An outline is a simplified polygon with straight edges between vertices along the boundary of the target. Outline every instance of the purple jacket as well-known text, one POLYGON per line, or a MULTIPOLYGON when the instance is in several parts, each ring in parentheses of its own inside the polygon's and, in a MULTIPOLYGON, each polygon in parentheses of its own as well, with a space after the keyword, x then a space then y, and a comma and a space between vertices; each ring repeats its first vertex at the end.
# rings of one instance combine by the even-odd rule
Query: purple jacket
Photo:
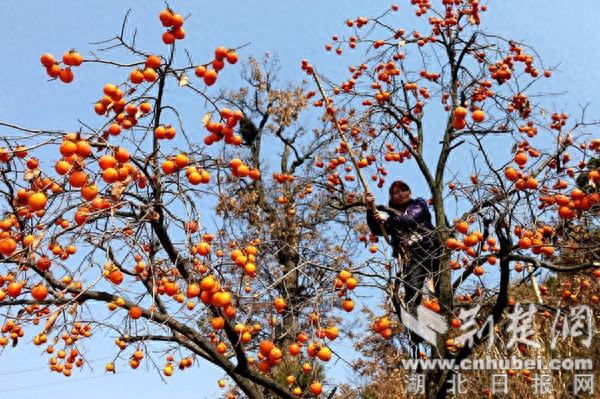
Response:
MULTIPOLYGON (((395 253, 408 242, 415 233, 423 234, 434 230, 431 220, 431 215, 426 201, 423 198, 412 199, 403 213, 395 209, 382 206, 377 207, 378 210, 386 212, 390 215, 384 224, 385 231, 391 235, 392 243, 395 253)), ((367 210, 367 223, 372 233, 376 235, 383 235, 380 226, 371 210, 367 210)))

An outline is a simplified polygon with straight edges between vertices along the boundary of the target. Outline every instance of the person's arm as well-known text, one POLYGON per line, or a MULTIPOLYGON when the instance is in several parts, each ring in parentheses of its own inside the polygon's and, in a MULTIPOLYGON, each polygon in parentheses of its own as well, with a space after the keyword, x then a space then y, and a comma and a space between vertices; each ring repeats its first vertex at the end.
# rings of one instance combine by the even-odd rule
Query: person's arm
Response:
POLYGON ((384 225, 386 229, 392 230, 392 229, 401 227, 413 229, 420 225, 424 225, 427 223, 429 216, 429 211, 423 201, 415 201, 407 210, 404 214, 392 214, 387 220, 384 225))
POLYGON ((383 233, 381 229, 381 225, 377 220, 374 213, 371 209, 367 209, 367 223, 372 234, 379 236, 383 235, 383 233))
POLYGON ((375 200, 373 195, 370 192, 369 194, 365 194, 364 201, 366 207, 367 223, 372 234, 380 236, 383 235, 382 225, 388 217, 388 215, 380 211, 380 207, 377 207, 378 211, 373 211, 374 203, 375 200))

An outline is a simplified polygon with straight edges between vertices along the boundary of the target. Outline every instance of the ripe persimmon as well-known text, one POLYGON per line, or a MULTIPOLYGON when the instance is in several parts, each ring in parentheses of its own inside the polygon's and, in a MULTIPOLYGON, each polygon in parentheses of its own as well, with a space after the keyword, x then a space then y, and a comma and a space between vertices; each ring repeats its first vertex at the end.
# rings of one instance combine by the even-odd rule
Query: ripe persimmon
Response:
POLYGON ((166 137, 166 127, 164 126, 158 126, 155 130, 155 137, 158 139, 165 139, 166 137))
POLYGON ((524 151, 520 151, 515 155, 514 159, 516 163, 520 166, 524 166, 527 163, 528 159, 527 155, 524 151))
POLYGON ((485 113, 481 110, 476 110, 472 113, 471 118, 472 118, 474 122, 479 123, 483 122, 485 119, 485 113))
POLYGON ((142 309, 138 306, 132 306, 129 310, 129 316, 133 319, 139 319, 142 315, 142 309))
POLYGON ((167 31, 163 33, 162 38, 163 43, 169 45, 175 42, 175 37, 171 31, 167 31))
POLYGON ((83 187, 87 182, 88 174, 82 171, 74 171, 70 174, 69 178, 69 182, 72 187, 77 187, 75 188, 83 187))
POLYGON ((224 61, 221 59, 216 59, 212 61, 212 65, 215 71, 219 72, 220 71, 224 68, 224 61))
POLYGON ((47 68, 49 68, 56 64, 56 61, 53 55, 49 53, 45 53, 41 56, 40 60, 43 66, 44 66, 47 68))
POLYGON ((90 201, 94 199, 97 196, 98 190, 97 186, 94 184, 88 184, 90 185, 86 185, 82 186, 81 191, 82 196, 85 200, 90 201))
POLYGON ((112 167, 109 167, 102 172, 102 179, 107 183, 113 183, 119 180, 119 175, 118 170, 112 167))
POLYGON ((200 287, 202 291, 211 291, 215 288, 217 289, 218 285, 217 282, 214 277, 210 276, 206 276, 208 277, 205 277, 201 280, 200 287))
POLYGON ((465 234, 468 232, 469 226, 468 222, 464 221, 461 221, 456 224, 456 230, 461 233, 464 234, 465 234))
POLYGON ((108 168, 114 167, 117 163, 117 161, 115 157, 109 154, 107 154, 99 158, 98 163, 101 169, 104 170, 108 168))
POLYGON ((123 273, 119 270, 114 270, 109 273, 108 278, 113 284, 117 285, 121 284, 124 278, 124 277, 123 273))
POLYGON ((205 66, 200 65, 195 68, 195 75, 200 78, 203 78, 206 73, 207 70, 205 66))
POLYGON ((129 161, 129 157, 130 157, 128 150, 123 147, 119 147, 115 150, 114 155, 117 161, 121 163, 125 163, 129 161))
POLYGON ((85 140, 78 140, 76 144, 77 147, 76 152, 77 155, 82 158, 85 158, 91 155, 92 150, 90 144, 85 140))
POLYGON ((60 66, 58 64, 54 64, 47 68, 47 70, 46 70, 48 75, 53 78, 59 77, 61 70, 60 66))
POLYGON ((184 168, 189 163, 189 159, 187 155, 182 153, 180 153, 175 157, 174 161, 178 168, 184 168))
POLYGON ((178 40, 180 40, 184 39, 186 34, 184 29, 181 27, 177 27, 172 30, 173 37, 178 40))
POLYGON ((172 22, 173 17, 173 13, 172 12, 169 8, 164 8, 159 14, 159 18, 161 22, 164 27, 169 27, 173 25, 173 20, 172 22))
POLYGON ((152 108, 150 103, 148 102, 144 102, 139 105, 139 110, 144 114, 146 114, 150 112, 152 108))
POLYGON ((206 256, 210 253, 211 249, 211 247, 209 243, 205 241, 201 241, 197 246, 197 253, 202 256, 206 256))
POLYGON ((248 166, 242 164, 237 168, 235 170, 235 175, 242 178, 248 176, 249 172, 250 172, 248 166))
POLYGON ((155 70, 151 68, 146 68, 143 72, 142 74, 145 81, 146 80, 148 82, 155 82, 158 76, 155 70))
POLYGON ((69 157, 76 153, 77 147, 76 143, 68 139, 63 141, 60 146, 59 150, 61 154, 65 157, 69 157))
POLYGON ((456 107, 453 113, 454 118, 459 119, 464 119, 467 115, 468 112, 466 108, 464 107, 456 107))
POLYGON ((236 52, 234 51, 228 51, 226 57, 227 60, 229 64, 236 64, 238 60, 238 56, 236 52))
POLYGON ((34 211, 38 211, 39 210, 44 209, 47 203, 47 196, 42 192, 38 192, 31 194, 28 198, 28 204, 30 209, 34 211))
POLYGON ((22 287, 21 283, 14 281, 8 285, 6 292, 10 297, 14 298, 18 297, 21 293, 22 289, 22 287))
POLYGON ((207 86, 211 86, 212 85, 216 82, 218 75, 217 71, 213 70, 215 69, 210 69, 205 72, 203 78, 204 82, 207 86))
POLYGON ((220 46, 215 49, 215 58, 218 59, 222 60, 222 59, 226 58, 228 51, 225 47, 220 46))
POLYGON ((112 135, 115 136, 120 134, 121 132, 121 126, 117 123, 111 123, 108 128, 108 132, 112 135))
POLYGON ((159 56, 155 55, 150 55, 147 59, 145 63, 145 66, 149 68, 156 69, 157 69, 160 67, 161 63, 161 59, 159 56))
POLYGON ((58 75, 59 79, 63 82, 65 83, 69 83, 73 81, 74 77, 74 75, 71 69, 69 68, 64 68, 66 69, 61 69, 59 74, 58 75))
POLYGON ((138 69, 136 68, 132 70, 129 76, 129 80, 134 84, 139 84, 143 82, 144 80, 144 73, 138 69))
POLYGON ((512 181, 516 181, 519 177, 519 172, 513 168, 511 167, 507 167, 505 170, 505 176, 507 180, 512 181))
POLYGON ((32 297, 37 301, 42 301, 47 297, 48 293, 48 288, 41 284, 39 284, 32 288, 31 293, 32 297))
POLYGON ((317 396, 321 394, 322 392, 322 385, 320 382, 316 381, 310 385, 310 392, 315 396, 317 396))

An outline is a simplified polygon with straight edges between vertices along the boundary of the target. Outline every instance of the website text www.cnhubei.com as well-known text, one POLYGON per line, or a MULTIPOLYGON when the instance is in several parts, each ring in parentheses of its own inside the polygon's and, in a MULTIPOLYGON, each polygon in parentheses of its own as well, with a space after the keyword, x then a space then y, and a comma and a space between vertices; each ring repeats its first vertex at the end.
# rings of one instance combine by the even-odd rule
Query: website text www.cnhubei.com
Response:
POLYGON ((540 358, 528 359, 519 358, 513 357, 500 359, 487 357, 478 359, 463 359, 457 364, 455 359, 402 359, 402 368, 414 371, 419 370, 434 370, 438 369, 445 370, 507 370, 511 369, 516 370, 524 369, 553 370, 593 370, 593 363, 592 359, 576 358, 552 359, 548 360, 540 358))

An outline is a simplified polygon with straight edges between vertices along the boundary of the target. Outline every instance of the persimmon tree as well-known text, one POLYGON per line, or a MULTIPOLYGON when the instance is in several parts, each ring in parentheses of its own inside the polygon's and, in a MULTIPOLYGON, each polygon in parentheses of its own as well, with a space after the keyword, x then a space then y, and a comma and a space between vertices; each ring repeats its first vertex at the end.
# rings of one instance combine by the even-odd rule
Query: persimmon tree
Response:
MULTIPOLYGON (((314 79, 317 99, 312 105, 324 108, 324 116, 343 138, 328 166, 332 176, 337 176, 338 157, 351 157, 357 174, 367 175, 382 188, 388 174, 418 177, 427 191, 437 227, 435 233, 444 244, 439 275, 439 295, 427 298, 422 305, 445 316, 452 330, 438 336, 437 345, 423 346, 420 356, 461 360, 472 355, 482 342, 498 331, 514 303, 513 288, 525 284, 535 293, 536 303, 542 304, 549 289, 539 282, 540 273, 593 271, 597 281, 598 258, 581 256, 574 262, 565 262, 556 256, 559 250, 576 246, 581 253, 596 254, 597 244, 590 240, 575 242, 572 232, 598 227, 598 165, 589 161, 600 152, 599 142, 591 132, 598 123, 588 119, 584 108, 574 117, 560 110, 547 111, 537 88, 552 75, 552 68, 544 66, 532 47, 488 32, 480 25, 488 6, 476 0, 443 0, 440 5, 414 0, 410 4, 394 5, 380 16, 346 20, 346 32, 335 34, 325 48, 338 63, 348 52, 364 50, 358 61, 348 65, 348 79, 332 79, 320 85, 319 66, 303 60, 302 70, 314 79), (458 345, 453 338, 459 334, 459 309, 480 305, 478 335, 472 346, 458 345), (414 26, 398 26, 396 12, 411 7, 416 15, 414 26), (483 323, 489 316, 497 329, 483 323)), ((404 308, 401 289, 407 265, 392 259, 385 245, 371 246, 372 251, 382 250, 369 264, 370 284, 381 288, 388 311, 373 322, 373 329, 402 347, 406 341, 400 318, 404 308), (393 335, 385 328, 392 325, 393 335)), ((443 397, 454 371, 428 371, 427 397, 443 397)), ((598 302, 598 295, 565 289, 555 310, 564 309, 577 302, 598 302)), ((333 184, 359 196, 369 187, 338 180, 333 184)), ((378 237, 361 235, 359 239, 376 243, 378 237)), ((526 347, 519 346, 521 356, 532 355, 526 347)), ((362 204, 356 200, 350 207, 353 213, 362 204)))
POLYGON ((48 52, 40 57, 52 84, 78 84, 80 70, 93 63, 115 70, 113 82, 100 85, 93 110, 97 115, 94 124, 82 124, 77 132, 38 130, 1 122, 9 130, 0 153, 2 192, 0 305, 4 319, 0 345, 19 347, 28 341, 46 349, 51 370, 69 377, 77 367, 85 367, 86 343, 98 332, 106 332, 115 337, 114 360, 106 365, 106 372, 116 372, 123 366, 136 369, 150 358, 165 377, 206 361, 221 368, 233 384, 223 396, 256 398, 273 397, 289 398, 318 395, 323 391, 324 365, 333 355, 328 343, 338 337, 337 316, 340 310, 352 311, 351 292, 359 282, 346 268, 356 247, 351 237, 352 224, 340 203, 341 195, 322 195, 328 173, 313 166, 316 158, 328 156, 333 136, 318 118, 312 121, 298 119, 309 102, 303 86, 277 82, 277 62, 266 56, 262 63, 253 59, 240 68, 237 49, 219 47, 202 62, 194 62, 190 53, 181 51, 185 17, 167 8, 159 13, 165 53, 149 54, 128 38, 127 17, 118 36, 100 43, 101 48, 86 55, 70 49, 59 60, 48 52), (174 104, 176 95, 205 105, 192 126, 174 104), (243 86, 230 88, 221 82, 242 73, 243 86), (111 53, 125 51, 132 62, 110 58, 111 53), (158 359, 151 355, 159 347, 166 354, 158 359))
MULTIPOLYGON (((48 53, 40 57, 52 84, 77 84, 88 64, 114 69, 114 81, 98 85, 95 123, 82 123, 77 132, 37 129, 0 122, 7 131, 0 152, 2 219, 0 223, 0 306, 3 318, 0 346, 16 348, 31 341, 48 352, 50 370, 70 376, 76 367, 83 367, 86 344, 100 331, 115 337, 114 360, 105 366, 108 373, 154 361, 163 377, 208 361, 223 370, 232 384, 224 397, 307 397, 335 391, 327 385, 325 362, 344 357, 329 345, 339 335, 345 312, 353 312, 357 286, 384 301, 383 311, 365 316, 375 332, 365 343, 357 340, 354 322, 346 339, 355 340, 366 357, 386 350, 382 378, 398 378, 392 364, 410 349, 407 331, 401 325, 404 271, 386 244, 371 235, 364 221, 363 192, 384 187, 390 175, 417 175, 428 193, 442 248, 438 293, 423 300, 423 305, 443 315, 454 329, 439 335, 437 345, 421 345, 419 356, 460 360, 477 354, 491 330, 483 324, 473 347, 457 345, 459 309, 481 304, 480 320, 490 317, 500 327, 516 299, 542 303, 547 310, 560 310, 577 303, 597 303, 597 243, 588 232, 597 230, 600 141, 589 138, 596 123, 558 111, 547 111, 535 90, 553 74, 528 46, 486 32, 480 26, 486 7, 476 1, 444 0, 438 10, 427 1, 412 1, 401 8, 416 10, 415 28, 395 25, 396 4, 378 17, 346 20, 348 32, 334 36, 325 48, 338 63, 348 51, 365 49, 358 64, 349 66, 347 79, 319 76, 318 68, 303 60, 303 84, 279 83, 277 62, 268 56, 238 63, 240 48, 219 47, 198 61, 180 47, 185 43, 185 18, 168 8, 160 12, 165 50, 162 54, 147 53, 127 37, 127 17, 118 36, 100 43, 100 50, 87 54, 69 50, 59 60, 48 53), (203 105, 191 118, 175 105, 184 97, 203 105), (547 272, 561 272, 560 285, 549 287, 547 272), (227 80, 240 73, 243 81, 237 88, 227 80), (121 51, 128 55, 128 62, 109 57, 121 51), (164 350, 164 357, 154 356, 155 349, 164 350)), ((443 397, 452 373, 436 370, 428 373, 427 397, 443 397)), ((531 354, 526 347, 518 347, 523 356, 531 354)), ((398 385, 385 392, 397 395, 398 385)))

